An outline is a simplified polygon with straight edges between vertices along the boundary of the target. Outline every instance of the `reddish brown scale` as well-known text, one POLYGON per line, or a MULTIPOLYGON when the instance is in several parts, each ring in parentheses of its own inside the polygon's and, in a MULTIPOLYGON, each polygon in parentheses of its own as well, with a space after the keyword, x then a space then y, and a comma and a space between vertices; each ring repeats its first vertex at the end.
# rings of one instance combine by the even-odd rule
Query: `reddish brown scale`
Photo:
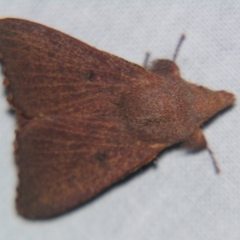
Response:
POLYGON ((36 23, 18 19, 1 19, 0 24, 0 60, 5 69, 4 74, 8 79, 4 82, 12 96, 9 100, 16 110, 18 128, 15 146, 17 163, 19 170, 19 181, 17 201, 18 212, 26 218, 49 218, 63 213, 80 205, 121 179, 152 161, 163 149, 171 145, 181 142, 193 150, 207 148, 207 144, 199 126, 220 111, 233 104, 234 100, 233 94, 223 91, 213 91, 187 82, 181 78, 178 67, 173 61, 165 60, 156 60, 148 72, 143 68, 112 55, 96 49, 80 41, 55 30, 36 23))

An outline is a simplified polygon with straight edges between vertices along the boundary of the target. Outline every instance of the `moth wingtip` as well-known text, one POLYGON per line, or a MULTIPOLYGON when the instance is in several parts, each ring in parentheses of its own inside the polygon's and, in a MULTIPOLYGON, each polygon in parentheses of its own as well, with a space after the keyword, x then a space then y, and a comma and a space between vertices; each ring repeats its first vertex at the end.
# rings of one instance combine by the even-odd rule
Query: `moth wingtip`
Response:
POLYGON ((17 212, 20 216, 26 218, 24 219, 28 219, 32 220, 37 219, 37 217, 32 210, 32 209, 29 205, 29 204, 28 200, 27 203, 25 197, 24 199, 24 194, 22 192, 21 179, 22 179, 21 175, 22 175, 18 167, 18 184, 16 190, 16 194, 15 203, 17 212))
POLYGON ((26 219, 33 220, 37 218, 28 211, 25 210, 28 208, 22 207, 21 202, 19 195, 18 189, 17 191, 17 196, 15 201, 17 213, 22 217, 26 219))

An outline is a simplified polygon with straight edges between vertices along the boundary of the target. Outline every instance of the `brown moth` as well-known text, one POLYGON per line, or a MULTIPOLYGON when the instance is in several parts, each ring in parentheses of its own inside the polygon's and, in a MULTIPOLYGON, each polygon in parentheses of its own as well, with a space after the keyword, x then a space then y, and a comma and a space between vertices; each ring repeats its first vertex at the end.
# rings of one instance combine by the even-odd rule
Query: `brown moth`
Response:
POLYGON ((190 83, 181 78, 178 68, 174 62, 169 60, 156 60, 148 71, 137 65, 105 52, 99 50, 60 32, 39 24, 19 19, 1 19, 0 24, 0 56, 5 78, 4 82, 9 92, 8 100, 15 109, 18 126, 15 147, 15 155, 19 173, 19 183, 16 203, 18 212, 25 217, 34 219, 48 218, 61 214, 82 204, 113 184, 150 162, 165 148, 177 143, 182 143, 194 150, 205 149, 207 145, 200 126, 215 114, 233 104, 235 95, 224 91, 213 91, 201 86, 190 83))

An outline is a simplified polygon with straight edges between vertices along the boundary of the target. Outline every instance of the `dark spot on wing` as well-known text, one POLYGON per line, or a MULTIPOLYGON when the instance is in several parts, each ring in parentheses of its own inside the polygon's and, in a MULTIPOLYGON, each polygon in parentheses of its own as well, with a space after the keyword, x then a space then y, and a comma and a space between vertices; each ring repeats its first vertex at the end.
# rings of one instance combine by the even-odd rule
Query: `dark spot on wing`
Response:
POLYGON ((84 77, 86 81, 90 81, 90 82, 94 80, 95 75, 93 71, 91 70, 90 70, 86 72, 84 77))
POLYGON ((95 158, 101 162, 102 162, 106 161, 107 157, 107 154, 103 152, 104 153, 98 152, 95 156, 95 158))

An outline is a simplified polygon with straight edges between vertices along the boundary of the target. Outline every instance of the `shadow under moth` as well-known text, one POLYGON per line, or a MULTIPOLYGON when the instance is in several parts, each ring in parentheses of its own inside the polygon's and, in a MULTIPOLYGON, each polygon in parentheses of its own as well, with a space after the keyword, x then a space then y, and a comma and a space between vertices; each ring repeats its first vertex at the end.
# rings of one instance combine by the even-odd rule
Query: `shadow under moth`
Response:
POLYGON ((4 82, 9 94, 8 99, 15 111, 18 126, 16 131, 15 156, 19 172, 19 181, 16 204, 19 214, 27 218, 36 219, 49 218, 63 213, 78 206, 92 198, 113 184, 152 161, 162 150, 177 143, 182 143, 187 147, 193 150, 207 149, 207 144, 201 129, 202 124, 217 113, 234 103, 234 95, 225 91, 213 91, 201 86, 190 83, 181 78, 178 67, 172 60, 155 60, 150 67, 144 68, 115 56, 99 50, 60 32, 39 24, 24 20, 16 19, 0 19, 0 60, 3 66, 4 82))

